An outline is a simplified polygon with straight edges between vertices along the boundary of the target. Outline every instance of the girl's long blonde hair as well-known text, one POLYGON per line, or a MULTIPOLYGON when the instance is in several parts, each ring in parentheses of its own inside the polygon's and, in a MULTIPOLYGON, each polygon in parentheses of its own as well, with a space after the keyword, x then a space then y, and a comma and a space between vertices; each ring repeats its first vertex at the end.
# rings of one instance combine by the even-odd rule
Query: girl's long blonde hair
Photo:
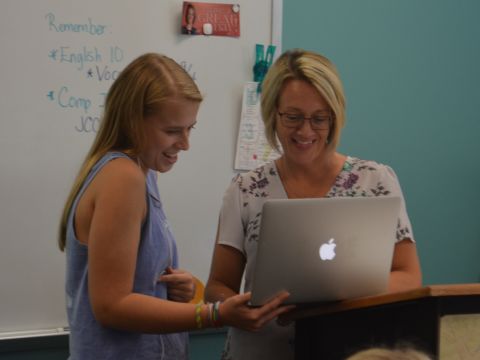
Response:
POLYGON ((198 102, 202 101, 202 96, 194 81, 184 69, 173 60, 163 55, 152 53, 147 53, 132 61, 120 74, 111 87, 106 98, 104 115, 99 130, 89 151, 79 171, 66 201, 63 211, 59 228, 59 248, 63 251, 66 245, 66 233, 68 217, 72 209, 73 203, 93 166, 109 151, 121 151, 132 157, 137 157, 143 151, 145 144, 144 117, 159 110, 166 99, 175 97, 198 102))

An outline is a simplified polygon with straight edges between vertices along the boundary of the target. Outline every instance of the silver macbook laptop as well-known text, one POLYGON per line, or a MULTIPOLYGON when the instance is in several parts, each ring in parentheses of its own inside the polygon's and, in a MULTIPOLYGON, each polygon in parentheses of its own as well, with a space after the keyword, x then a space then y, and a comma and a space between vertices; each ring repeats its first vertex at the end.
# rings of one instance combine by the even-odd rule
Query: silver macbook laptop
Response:
POLYGON ((400 197, 338 197, 334 198, 299 199, 279 199, 266 201, 263 209, 256 261, 253 276, 251 305, 260 306, 281 290, 287 290, 291 294, 286 303, 301 303, 340 300, 372 295, 386 291, 390 272, 400 205, 400 197))

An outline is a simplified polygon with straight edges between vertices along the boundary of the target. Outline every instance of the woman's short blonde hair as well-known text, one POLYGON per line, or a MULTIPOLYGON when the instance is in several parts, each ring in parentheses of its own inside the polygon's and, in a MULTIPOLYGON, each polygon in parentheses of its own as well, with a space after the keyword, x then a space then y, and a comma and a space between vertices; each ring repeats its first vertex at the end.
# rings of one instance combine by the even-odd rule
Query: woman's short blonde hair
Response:
POLYGON ((420 351, 416 350, 412 348, 392 349, 376 348, 371 348, 373 349, 363 350, 347 358, 346 360, 432 360, 428 355, 420 351))
POLYGON ((319 54, 310 51, 299 49, 294 49, 283 53, 269 69, 262 84, 261 106, 262 115, 265 126, 265 134, 268 142, 274 149, 279 150, 276 129, 276 117, 278 110, 278 101, 286 81, 293 79, 303 80, 315 87, 328 104, 332 115, 332 125, 328 137, 328 147, 335 149, 339 143, 340 134, 345 122, 345 97, 342 84, 336 69, 329 59, 319 54))

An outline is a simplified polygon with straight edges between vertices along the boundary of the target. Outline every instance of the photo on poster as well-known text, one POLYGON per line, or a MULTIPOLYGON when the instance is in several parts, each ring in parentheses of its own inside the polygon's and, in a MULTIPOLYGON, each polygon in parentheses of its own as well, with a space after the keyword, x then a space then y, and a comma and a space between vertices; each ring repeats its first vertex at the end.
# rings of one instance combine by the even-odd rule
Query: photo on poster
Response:
POLYGON ((216 3, 194 2, 183 2, 182 16, 181 33, 189 35, 210 35, 236 37, 240 37, 240 5, 236 4, 216 3))

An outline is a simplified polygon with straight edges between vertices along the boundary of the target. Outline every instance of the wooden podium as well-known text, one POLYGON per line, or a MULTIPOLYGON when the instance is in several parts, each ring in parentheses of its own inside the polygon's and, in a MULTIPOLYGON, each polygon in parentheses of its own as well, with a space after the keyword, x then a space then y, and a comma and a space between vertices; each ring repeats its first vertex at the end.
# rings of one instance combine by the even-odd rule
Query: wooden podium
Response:
POLYGON ((438 285, 428 286, 409 291, 375 296, 332 303, 302 306, 282 316, 280 320, 296 322, 295 359, 312 359, 343 360, 349 355, 359 350, 375 346, 395 346, 401 344, 408 344, 427 352, 436 359, 444 360, 469 359, 480 359, 480 284, 458 284, 454 285, 438 285))

